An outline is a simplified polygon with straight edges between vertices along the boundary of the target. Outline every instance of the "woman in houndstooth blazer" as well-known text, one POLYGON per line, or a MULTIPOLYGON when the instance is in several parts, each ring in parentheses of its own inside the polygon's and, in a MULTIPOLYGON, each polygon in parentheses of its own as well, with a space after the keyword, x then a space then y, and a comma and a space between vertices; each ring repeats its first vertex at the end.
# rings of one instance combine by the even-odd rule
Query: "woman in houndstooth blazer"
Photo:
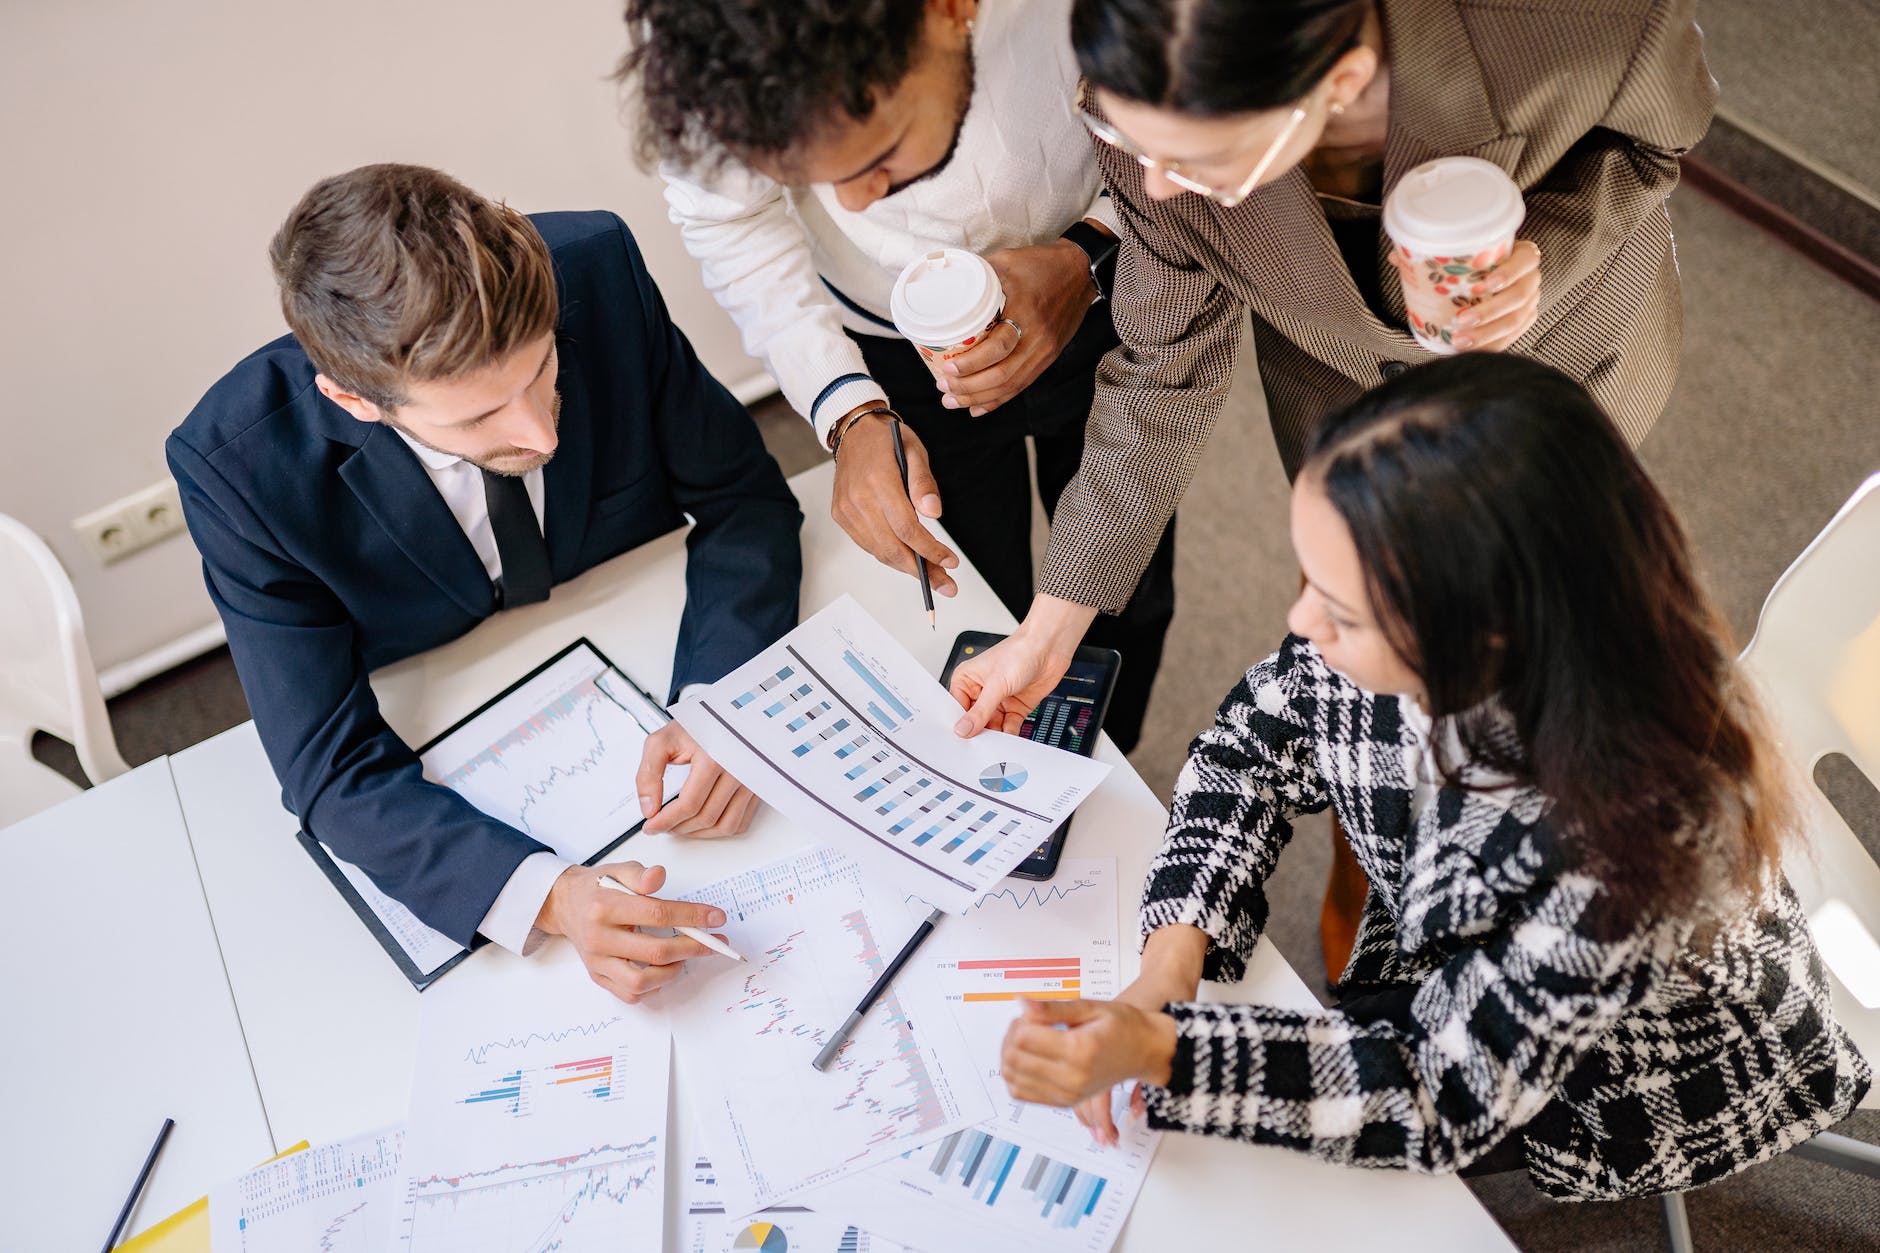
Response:
POLYGON ((1015 1098, 1067 1104, 1103 1139, 1111 1138, 1108 1087, 1132 1078, 1153 1125, 1288 1147, 1345 1164, 1430 1171, 1524 1166, 1542 1191, 1570 1200, 1635 1196, 1700 1186, 1794 1146, 1849 1114, 1872 1080, 1869 1066, 1834 1019, 1822 966, 1778 860, 1790 823, 1787 783, 1671 514, 1612 424, 1574 381, 1522 357, 1471 354, 1410 370, 1317 428, 1293 498, 1294 543, 1308 579, 1279 652, 1252 668, 1193 746, 1145 892, 1143 973, 1116 1002, 1030 1002, 1007 1036, 1002 1070, 1015 1098), (1299 815, 1332 808, 1372 884, 1358 941, 1331 1009, 1310 1013, 1259 1005, 1194 1003, 1199 979, 1238 979, 1267 920, 1266 883, 1299 815))

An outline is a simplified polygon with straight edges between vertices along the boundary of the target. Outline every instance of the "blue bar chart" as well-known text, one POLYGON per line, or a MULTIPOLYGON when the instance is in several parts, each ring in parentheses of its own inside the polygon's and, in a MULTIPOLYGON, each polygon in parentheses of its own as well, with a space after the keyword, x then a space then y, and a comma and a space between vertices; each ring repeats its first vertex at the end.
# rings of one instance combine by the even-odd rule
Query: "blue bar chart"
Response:
POLYGON ((844 832, 873 867, 897 876, 939 906, 957 912, 1018 862, 1062 821, 1108 769, 1099 763, 991 731, 968 741, 952 734, 959 706, 847 597, 802 624, 773 647, 674 711, 707 751, 767 801, 807 826, 844 832))

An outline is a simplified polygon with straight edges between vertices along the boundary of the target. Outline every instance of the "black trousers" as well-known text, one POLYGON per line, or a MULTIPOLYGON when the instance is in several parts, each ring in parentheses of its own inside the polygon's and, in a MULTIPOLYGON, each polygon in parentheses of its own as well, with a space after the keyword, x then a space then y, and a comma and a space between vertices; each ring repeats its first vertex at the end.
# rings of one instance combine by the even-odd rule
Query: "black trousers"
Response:
MULTIPOLYGON (((1034 573, 1030 544, 1033 487, 1024 441, 1036 442, 1038 495, 1049 518, 1080 463, 1098 360, 1118 342, 1106 302, 1098 302, 1053 365, 1019 395, 981 418, 943 406, 932 376, 915 349, 904 340, 855 334, 871 374, 926 448, 943 503, 942 524, 1013 615, 1023 619, 1034 594, 1034 573)), ((1174 609, 1174 525, 1172 520, 1136 590, 1121 615, 1098 615, 1083 642, 1117 650, 1124 660, 1104 728, 1124 753, 1135 748, 1174 609)))

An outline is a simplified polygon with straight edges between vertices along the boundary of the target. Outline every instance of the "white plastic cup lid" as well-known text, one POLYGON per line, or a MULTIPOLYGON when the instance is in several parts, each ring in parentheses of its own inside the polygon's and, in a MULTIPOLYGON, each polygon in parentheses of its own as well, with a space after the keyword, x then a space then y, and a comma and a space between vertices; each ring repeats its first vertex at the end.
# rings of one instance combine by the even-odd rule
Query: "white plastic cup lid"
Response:
POLYGON ((1419 165, 1404 175, 1390 193, 1383 210, 1382 225, 1392 241, 1416 256, 1469 256, 1513 236, 1525 217, 1525 206, 1519 187, 1500 167, 1488 161, 1470 157, 1444 157, 1419 165))
POLYGON ((998 316, 1005 300, 996 271, 978 255, 960 249, 946 248, 926 252, 907 265, 895 282, 891 298, 891 311, 896 328, 910 341, 932 348, 947 348, 981 334, 998 316))

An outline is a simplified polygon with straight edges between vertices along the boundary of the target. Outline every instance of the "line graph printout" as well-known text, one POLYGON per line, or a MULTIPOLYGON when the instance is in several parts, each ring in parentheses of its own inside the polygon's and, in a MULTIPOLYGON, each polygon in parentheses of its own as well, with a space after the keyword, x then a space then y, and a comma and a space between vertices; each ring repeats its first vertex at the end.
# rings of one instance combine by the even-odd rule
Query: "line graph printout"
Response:
POLYGON ((872 1009, 826 1072, 814 1071, 810 1062, 922 919, 898 891, 866 876, 863 866, 824 845, 683 893, 684 898, 724 909, 727 935, 749 963, 694 971, 663 992, 686 1076, 686 1095, 699 1117, 730 1215, 738 1217, 782 1202, 804 1189, 851 1174, 986 1118, 994 1109, 928 970, 911 965, 872 1009))
POLYGON ((403 1213, 397 1233, 403 1253, 537 1253, 590 1248, 658 1248, 662 1229, 670 1035, 658 1017, 622 1004, 592 984, 573 961, 551 961, 460 985, 440 984, 424 998, 412 1100, 403 1213))
POLYGON ((728 1213, 710 1160, 702 1158, 695 1160, 685 1180, 685 1222, 679 1247, 686 1253, 915 1253, 911 1248, 879 1237, 833 1215, 815 1213, 800 1205, 784 1204, 741 1218, 728 1213))
MULTIPOLYGON (((664 711, 582 640, 420 752, 426 778, 452 788, 480 810, 541 840, 569 861, 586 861, 641 822, 635 780, 644 740, 669 720, 664 711)), ((360 868, 321 847, 421 975, 428 977, 465 952, 463 946, 424 923, 403 904, 382 892, 360 868)), ((679 766, 668 769, 663 781, 665 799, 676 794, 690 768, 679 766)))
POLYGON ((952 733, 960 708, 900 645, 849 597, 844 595, 741 668, 678 705, 674 715, 712 756, 769 803, 809 830, 828 831, 841 848, 953 914, 962 911, 1049 835, 1104 778, 1108 765, 996 731, 963 740, 952 733))
POLYGON ((1117 944, 1117 891, 1114 859, 1064 859, 1054 880, 1037 884, 1009 880, 936 931, 921 955, 940 986, 1000 1111, 994 1118, 800 1198, 813 1209, 842 1217, 882 1236, 936 1248, 1007 1247, 1101 1253, 1115 1243, 1140 1188, 1159 1137, 1142 1124, 1127 1122, 1122 1098, 1115 1105, 1122 1142, 1114 1149, 1098 1147, 1069 1110, 1011 1101, 998 1074, 1003 1035, 1023 999, 1113 998, 1121 989, 1117 944))
MULTIPOLYGON (((455 729, 428 745, 420 754, 426 777, 459 793, 481 810, 540 840, 568 861, 585 861, 642 821, 634 781, 645 739, 667 722, 667 715, 585 643, 570 650, 455 729)), ((674 796, 686 772, 682 766, 667 773, 665 797, 674 796)))
POLYGON ((388 1246, 403 1197, 404 1180, 401 1167, 405 1127, 393 1126, 335 1143, 310 1148, 265 1164, 211 1190, 209 1210, 213 1248, 219 1253, 377 1253, 388 1246))

